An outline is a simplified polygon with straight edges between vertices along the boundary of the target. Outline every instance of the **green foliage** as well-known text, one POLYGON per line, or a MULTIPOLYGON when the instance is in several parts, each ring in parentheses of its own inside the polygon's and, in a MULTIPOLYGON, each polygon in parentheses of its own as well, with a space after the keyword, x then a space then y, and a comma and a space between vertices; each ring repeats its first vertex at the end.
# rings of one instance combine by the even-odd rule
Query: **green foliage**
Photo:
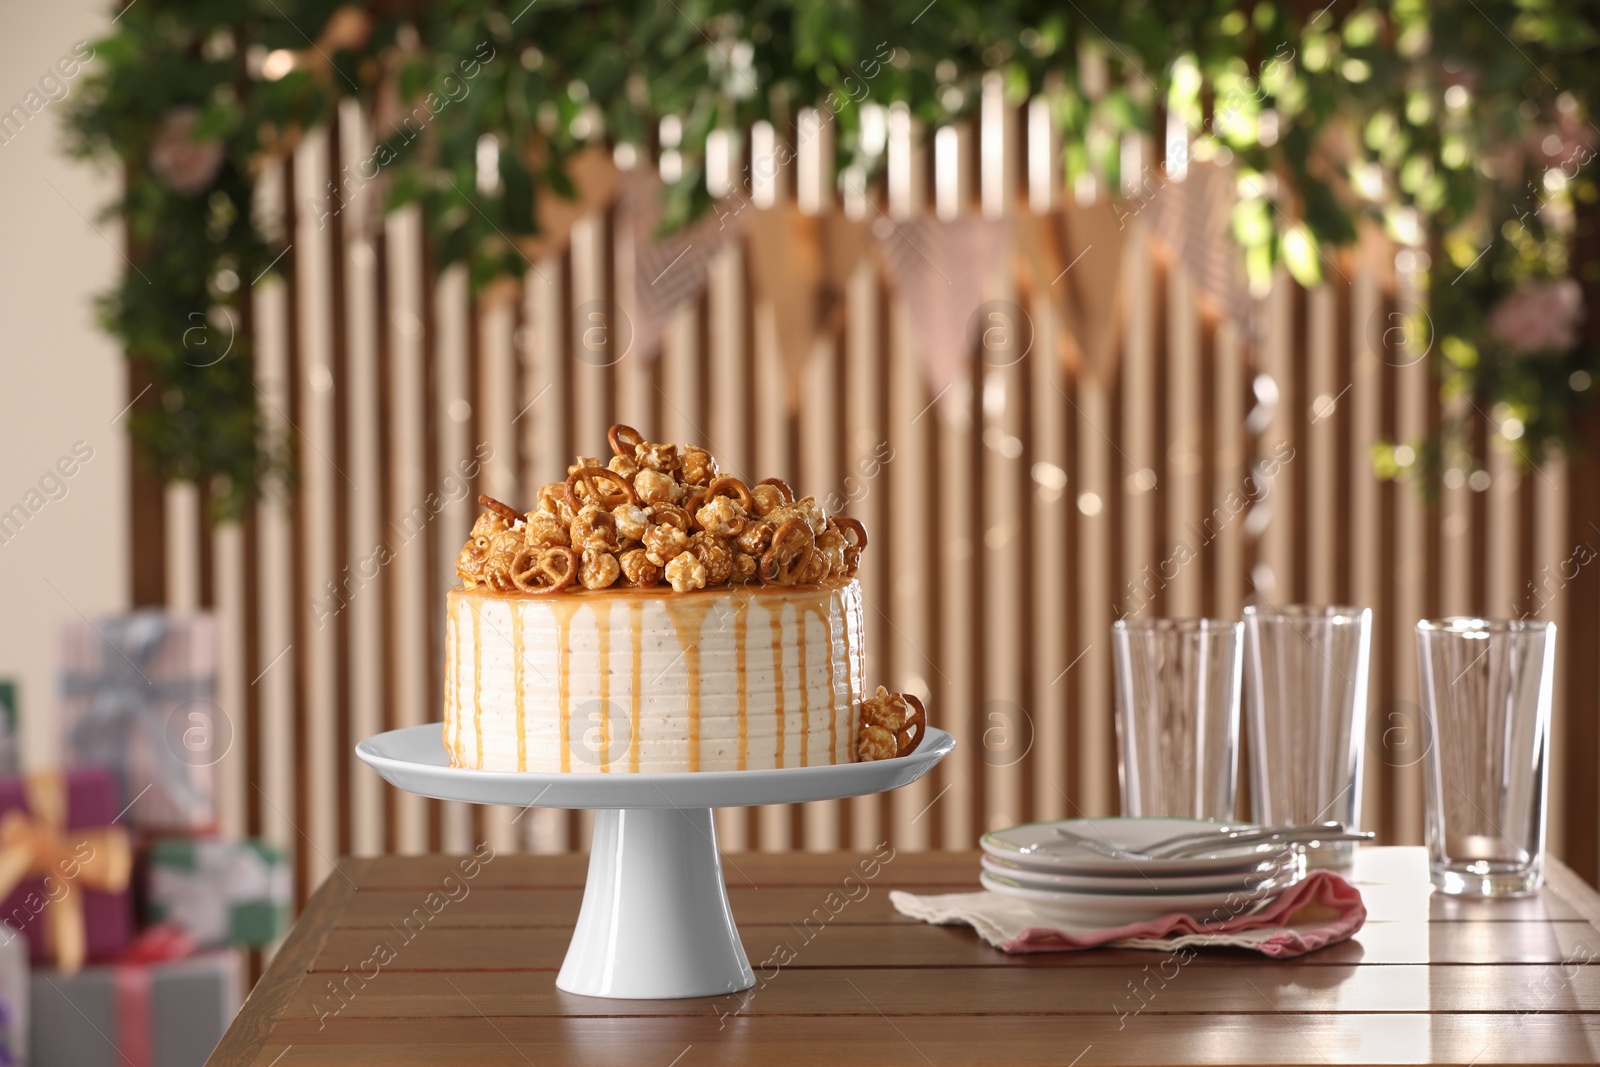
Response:
MULTIPOLYGON (((1091 175, 1111 189, 1142 185, 1147 176, 1121 174, 1123 140, 1177 117, 1191 130, 1194 159, 1233 162, 1244 194, 1232 221, 1254 286, 1264 288, 1280 264, 1306 285, 1328 276, 1333 248, 1353 242, 1365 220, 1426 254, 1437 373, 1444 393, 1521 423, 1517 449, 1531 458, 1567 435, 1597 369, 1593 350, 1529 354, 1498 346, 1485 332, 1487 311, 1524 282, 1566 274, 1573 205, 1596 195, 1587 157, 1560 188, 1528 184, 1592 146, 1596 27, 1585 5, 1547 0, 1455 0, 1308 4, 1084 0, 1066 6, 1029 0, 880 0, 874 3, 530 0, 394 0, 342 7, 328 0, 144 1, 124 11, 71 109, 76 152, 115 155, 128 173, 127 194, 109 210, 126 224, 136 268, 102 304, 106 324, 150 370, 162 404, 130 420, 139 453, 162 476, 212 484, 222 514, 234 514, 269 482, 287 475, 288 447, 265 432, 244 332, 224 358, 214 359, 257 276, 293 269, 282 235, 266 235, 251 214, 252 176, 354 94, 378 123, 373 159, 390 207, 419 204, 437 262, 467 261, 476 285, 528 268, 515 242, 534 233, 539 197, 573 195, 566 162, 588 143, 658 145, 664 117, 675 116, 683 178, 666 190, 666 226, 678 226, 709 207, 702 164, 708 135, 764 119, 791 136, 800 108, 818 107, 837 139, 839 167, 872 182, 883 166, 883 141, 865 121, 868 105, 903 104, 925 129, 972 114, 985 73, 999 71, 1011 100, 1043 95, 1061 132, 1068 181, 1091 175), (178 192, 151 168, 166 119, 178 108, 199 109, 190 138, 223 145, 223 162, 199 193, 178 192), (493 181, 479 176, 480 138, 496 145, 493 181)), ((1470 435, 1452 425, 1408 451, 1438 469, 1481 459, 1460 454, 1470 435)), ((343 202, 337 190, 318 194, 329 213, 343 202)))

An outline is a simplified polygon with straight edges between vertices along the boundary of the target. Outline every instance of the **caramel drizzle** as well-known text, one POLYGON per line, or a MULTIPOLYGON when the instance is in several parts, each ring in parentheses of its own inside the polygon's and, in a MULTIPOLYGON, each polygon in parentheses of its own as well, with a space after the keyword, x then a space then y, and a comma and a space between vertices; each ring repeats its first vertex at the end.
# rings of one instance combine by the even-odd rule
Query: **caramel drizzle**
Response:
POLYGON ((482 657, 481 630, 481 602, 475 598, 471 600, 474 662, 474 711, 473 715, 476 750, 476 765, 479 770, 484 768, 484 754, 482 740, 482 657))
POLYGON ((524 653, 522 613, 516 605, 511 610, 512 640, 514 663, 514 693, 515 701, 518 771, 527 771, 525 702, 524 683, 524 653))
POLYGON ((701 760, 701 664, 699 642, 711 598, 697 597, 675 598, 669 597, 664 600, 664 605, 673 624, 682 649, 688 677, 688 762, 690 771, 699 771, 701 760))
POLYGON ((735 633, 736 649, 736 675, 738 714, 738 739, 737 768, 741 770, 747 769, 748 745, 748 713, 747 656, 748 611, 750 600, 748 594, 736 597, 735 633))
POLYGON ((809 736, 810 722, 808 664, 806 632, 808 612, 802 604, 797 604, 795 615, 798 632, 797 644, 801 727, 800 734, 800 767, 809 766, 809 736))
POLYGON ((600 716, 599 730, 601 751, 599 755, 601 773, 610 771, 610 619, 610 601, 598 600, 594 607, 599 642, 598 661, 600 716))
POLYGON ((776 740, 775 767, 784 768, 785 742, 785 708, 783 684, 781 608, 774 611, 770 605, 768 608, 772 637, 771 645, 774 665, 774 688, 776 724, 776 740))
POLYGON ((642 666, 642 622, 643 602, 635 601, 629 604, 629 623, 632 647, 630 702, 630 740, 628 760, 630 772, 638 772, 640 756, 642 666))

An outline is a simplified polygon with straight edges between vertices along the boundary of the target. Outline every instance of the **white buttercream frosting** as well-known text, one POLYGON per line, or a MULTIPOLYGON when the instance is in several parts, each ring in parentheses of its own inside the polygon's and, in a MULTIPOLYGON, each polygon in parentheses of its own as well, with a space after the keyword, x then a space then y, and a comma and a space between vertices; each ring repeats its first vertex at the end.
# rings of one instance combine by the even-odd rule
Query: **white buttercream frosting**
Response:
POLYGON ((541 596, 510 596, 456 587, 447 596, 444 739, 453 766, 481 769, 613 773, 777 768, 849 762, 854 758, 857 708, 864 693, 863 610, 859 585, 853 581, 813 588, 731 587, 689 593, 620 589, 541 596))

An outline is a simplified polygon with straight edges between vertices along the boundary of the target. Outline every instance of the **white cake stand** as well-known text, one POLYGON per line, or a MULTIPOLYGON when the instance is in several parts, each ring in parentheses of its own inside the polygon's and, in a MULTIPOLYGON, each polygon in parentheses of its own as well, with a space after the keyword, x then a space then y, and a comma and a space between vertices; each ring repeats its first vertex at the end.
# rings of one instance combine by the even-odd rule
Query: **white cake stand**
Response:
POLYGON ((728 906, 711 808, 808 802, 864 795, 896 788, 917 780, 956 746, 949 733, 931 728, 916 752, 886 761, 772 770, 645 774, 491 772, 450 768, 438 723, 386 732, 357 744, 357 755, 394 786, 428 797, 469 803, 597 810, 586 887, 575 931, 556 983, 561 990, 589 996, 634 999, 660 999, 720 995, 749 988, 755 981, 728 906))

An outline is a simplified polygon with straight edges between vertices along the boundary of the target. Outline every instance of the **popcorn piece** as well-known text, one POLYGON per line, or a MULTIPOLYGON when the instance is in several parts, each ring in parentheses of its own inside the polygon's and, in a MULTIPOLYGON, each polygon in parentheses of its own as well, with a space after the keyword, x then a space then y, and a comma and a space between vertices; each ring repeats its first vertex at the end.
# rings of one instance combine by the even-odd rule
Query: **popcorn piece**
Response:
POLYGON ((617 581, 622 572, 618 558, 609 552, 587 549, 583 551, 579 575, 579 580, 585 588, 593 590, 607 588, 617 581))
POLYGON ((707 585, 722 585, 727 583, 732 576, 734 563, 733 550, 725 540, 710 533, 703 531, 692 534, 690 550, 705 568, 707 585))
POLYGON ((466 587, 471 590, 484 582, 489 546, 489 537, 473 537, 466 542, 456 560, 456 571, 466 587))
POLYGON ((674 444, 661 444, 649 442, 642 442, 635 448, 635 458, 640 466, 652 471, 669 474, 680 469, 680 461, 677 448, 674 444))
POLYGON ((528 545, 538 547, 565 546, 570 544, 569 526, 550 513, 540 511, 536 511, 528 514, 523 531, 525 541, 528 545))
POLYGON ((571 545, 586 554, 591 551, 600 552, 616 552, 620 550, 616 521, 611 512, 598 504, 587 504, 580 510, 570 526, 571 545))
POLYGON ((579 470, 590 467, 601 467, 605 466, 597 457, 587 457, 579 456, 574 463, 568 466, 567 472, 569 476, 579 470))
POLYGON ((827 516, 824 510, 814 497, 808 496, 796 501, 790 506, 789 511, 805 520, 810 527, 814 535, 820 535, 827 527, 827 516))
POLYGON ((640 501, 647 504, 676 502, 681 493, 681 489, 671 475, 650 469, 643 469, 635 475, 633 484, 640 501))
POLYGON ((472 528, 470 536, 475 539, 481 538, 486 540, 500 533, 510 529, 510 524, 501 516, 491 511, 485 511, 478 516, 472 528))
POLYGON ((665 566, 676 557, 688 551, 690 544, 690 536, 687 532, 667 523, 659 523, 648 528, 643 538, 643 545, 650 561, 660 566, 665 566))
POLYGON ((707 581, 707 570, 692 552, 684 551, 671 560, 665 567, 665 577, 675 592, 682 593, 705 588, 707 581))
POLYGON ((619 454, 612 456, 607 465, 607 469, 631 479, 640 469, 636 461, 630 456, 619 454))
POLYGON ((882 760, 895 757, 898 751, 898 743, 894 734, 880 726, 866 726, 861 731, 857 740, 857 760, 863 762, 882 760))
POLYGON ((649 522, 650 515, 644 508, 624 503, 613 509, 611 513, 615 523, 616 532, 620 537, 630 541, 642 541, 649 522))
POLYGON ((637 587, 651 587, 659 584, 663 574, 663 568, 651 560, 645 549, 633 549, 623 553, 620 558, 620 568, 630 584, 637 587))
POLYGON ((732 581, 743 583, 747 583, 755 579, 759 561, 755 555, 736 549, 733 553, 732 581))
POLYGON ((695 512, 695 519, 705 531, 723 537, 731 537, 737 535, 743 528, 745 520, 744 509, 732 499, 724 496, 718 496, 710 499, 695 512))
POLYGON ((742 531, 736 539, 738 547, 743 551, 759 556, 770 548, 773 534, 777 524, 764 519, 760 521, 747 521, 742 531))
POLYGON ((761 483, 750 488, 750 492, 754 501, 754 511, 757 516, 766 517, 786 505, 787 501, 781 489, 769 483, 761 483))
POLYGON ((521 530, 507 530, 497 534, 489 541, 484 569, 485 581, 490 587, 500 592, 510 592, 516 587, 512 577, 518 555, 527 547, 521 530))
POLYGON ((564 482, 548 483, 542 487, 537 496, 538 510, 554 516, 564 524, 571 524, 575 514, 566 499, 566 487, 564 482))
POLYGON ((682 478, 685 483, 693 485, 709 485, 719 474, 718 463, 707 449, 689 446, 684 448, 680 462, 682 478))

